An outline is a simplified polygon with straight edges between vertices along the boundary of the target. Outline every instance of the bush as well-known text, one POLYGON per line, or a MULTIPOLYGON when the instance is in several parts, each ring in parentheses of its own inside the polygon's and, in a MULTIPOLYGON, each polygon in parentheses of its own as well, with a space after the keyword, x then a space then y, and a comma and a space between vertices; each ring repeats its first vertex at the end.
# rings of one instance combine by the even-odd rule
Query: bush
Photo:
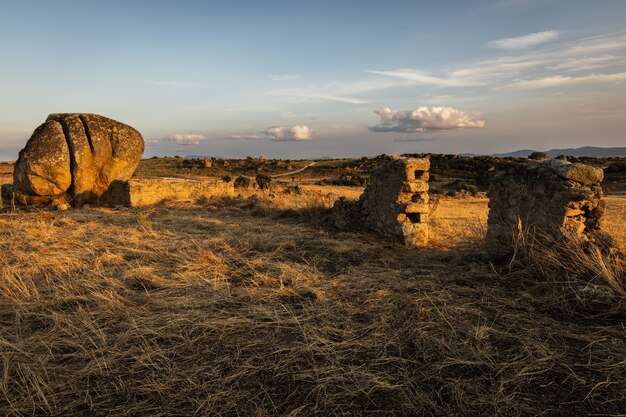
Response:
POLYGON ((229 175, 224 175, 222 178, 223 181, 226 182, 230 182, 232 179, 233 178, 229 175))
POLYGON ((260 189, 269 189, 271 185, 272 179, 269 175, 263 174, 257 174, 256 177, 256 181, 260 189))
POLYGON ((457 191, 466 191, 475 196, 476 195, 478 191, 478 187, 476 185, 472 184, 465 183, 461 183, 457 188, 457 191))
POLYGON ((528 157, 528 159, 539 160, 548 158, 548 155, 544 152, 534 151, 536 152, 532 152, 528 157))
POLYGON ((605 170, 605 172, 610 173, 626 173, 626 162, 611 162, 605 170))

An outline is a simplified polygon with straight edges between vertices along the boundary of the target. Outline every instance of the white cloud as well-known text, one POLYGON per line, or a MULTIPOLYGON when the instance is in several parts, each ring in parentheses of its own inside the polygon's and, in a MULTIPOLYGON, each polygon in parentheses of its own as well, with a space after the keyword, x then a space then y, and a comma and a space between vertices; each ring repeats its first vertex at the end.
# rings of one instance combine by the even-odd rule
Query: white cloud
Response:
POLYGON ((284 81, 297 79, 301 77, 301 74, 283 74, 279 75, 274 75, 270 76, 271 80, 276 82, 280 81, 284 81))
POLYGON ((549 63, 551 61, 541 58, 533 58, 525 56, 523 57, 503 57, 496 59, 480 61, 450 72, 448 76, 444 77, 432 76, 418 70, 406 69, 402 69, 387 71, 381 71, 369 70, 366 72, 403 79, 412 83, 442 87, 488 86, 503 78, 509 78, 530 69, 549 63))
POLYGON ((504 89, 519 90, 548 88, 602 82, 621 82, 626 81, 626 72, 621 73, 605 74, 592 74, 584 76, 567 76, 559 75, 527 80, 517 80, 504 89))
POLYGON ((267 128, 264 133, 273 140, 280 141, 301 141, 308 140, 312 139, 313 135, 313 130, 309 126, 303 125, 297 125, 290 128, 282 126, 275 126, 267 128))
POLYGON ((267 94, 292 97, 298 100, 319 100, 340 102, 350 104, 366 104, 371 101, 359 98, 353 96, 373 91, 382 90, 389 88, 408 85, 407 81, 372 79, 368 79, 344 83, 336 82, 318 85, 314 85, 302 88, 293 88, 268 91, 267 94))
POLYGON ((557 39, 561 33, 556 30, 551 30, 549 31, 538 32, 516 37, 489 41, 487 46, 491 48, 508 50, 517 49, 523 49, 548 42, 557 39))
MULTIPOLYGON (((493 59, 481 60, 451 69, 441 75, 431 75, 417 69, 398 69, 383 71, 368 70, 369 73, 402 79, 409 84, 415 84, 454 88, 470 86, 491 88, 495 90, 505 90, 506 86, 523 78, 559 77, 561 71, 583 71, 587 70, 614 67, 625 60, 621 51, 626 49, 626 37, 618 35, 600 37, 580 40, 557 47, 545 48, 533 51, 513 52, 509 55, 493 59)), ((585 82, 596 81, 603 81, 602 77, 597 78, 590 78, 585 82)))
POLYGON ((202 88, 200 89, 209 88, 224 88, 224 85, 213 85, 205 84, 190 82, 166 81, 162 80, 145 80, 144 82, 148 84, 167 87, 190 88, 202 88))
POLYGON ((578 54, 590 54, 608 51, 620 50, 626 48, 626 36, 622 35, 610 35, 606 36, 582 40, 577 42, 566 50, 565 53, 578 54))
POLYGON ((306 125, 296 125, 292 127, 278 126, 269 127, 263 131, 258 133, 242 134, 233 134, 226 137, 224 139, 239 140, 252 140, 269 139, 273 141, 304 141, 312 139, 314 132, 312 128, 306 125))
POLYGON ((394 111, 389 108, 384 108, 374 111, 380 118, 380 123, 376 126, 370 127, 370 131, 381 132, 400 132, 407 133, 428 132, 466 128, 481 128, 485 126, 485 120, 481 118, 481 114, 477 112, 466 112, 448 107, 420 107, 415 109, 406 111, 394 111))
POLYGON ((443 86, 470 86, 481 85, 482 83, 478 81, 470 81, 470 80, 457 77, 453 77, 445 78, 428 75, 420 71, 408 69, 397 69, 399 70, 385 71, 368 70, 369 73, 389 76, 399 78, 419 84, 443 86))
POLYGON ((341 102, 351 104, 365 104, 369 102, 361 99, 359 99, 350 97, 340 96, 329 94, 318 93, 308 92, 302 92, 299 96, 303 98, 309 98, 341 102))
POLYGON ((580 71, 594 69, 605 66, 619 58, 610 54, 603 54, 605 55, 577 58, 568 58, 567 60, 548 67, 548 69, 555 70, 561 70, 580 71))
POLYGON ((197 134, 174 134, 169 137, 170 140, 178 145, 187 146, 199 145, 202 141, 207 140, 205 136, 197 134))
POLYGON ((257 140, 262 138, 261 135, 257 134, 233 134, 226 137, 224 138, 226 139, 241 140, 257 140))

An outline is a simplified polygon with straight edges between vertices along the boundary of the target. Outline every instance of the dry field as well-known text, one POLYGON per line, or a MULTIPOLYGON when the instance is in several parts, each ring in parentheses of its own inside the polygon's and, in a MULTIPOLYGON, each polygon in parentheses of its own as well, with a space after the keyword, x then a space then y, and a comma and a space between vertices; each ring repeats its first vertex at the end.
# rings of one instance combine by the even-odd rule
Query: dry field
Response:
MULTIPOLYGON (((310 186, 303 195, 196 202, 145 209, 87 209, 64 212, 17 212, 0 214, 0 416, 77 415, 104 416, 264 416, 395 415, 399 416, 524 415, 565 416, 592 415, 623 415, 626 408, 626 307, 621 298, 584 297, 597 287, 581 285, 623 279, 622 259, 577 251, 578 264, 554 255, 554 248, 522 247, 515 261, 503 266, 490 265, 473 255, 481 248, 487 210, 487 199, 447 199, 439 202, 432 213, 433 246, 420 251, 384 241, 373 234, 335 231, 327 206, 347 189, 310 186)), ((607 227, 624 246, 626 198, 610 198, 607 227)))
POLYGON ((13 173, 13 164, 9 162, 0 162, 0 186, 4 184, 8 184, 12 183, 13 177, 12 179, 13 173))

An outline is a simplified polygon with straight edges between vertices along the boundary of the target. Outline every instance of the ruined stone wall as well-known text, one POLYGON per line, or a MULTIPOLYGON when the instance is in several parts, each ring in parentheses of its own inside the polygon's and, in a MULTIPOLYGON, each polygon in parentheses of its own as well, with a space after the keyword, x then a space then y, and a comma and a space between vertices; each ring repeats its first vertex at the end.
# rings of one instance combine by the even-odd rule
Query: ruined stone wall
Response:
POLYGON ((201 181, 167 178, 159 178, 157 179, 133 179, 125 181, 116 181, 110 186, 103 199, 103 204, 111 206, 120 205, 130 207, 141 207, 153 205, 166 201, 192 201, 203 198, 229 197, 234 195, 233 182, 221 182, 201 181))
POLYGON ((428 231, 427 218, 429 210, 428 201, 428 182, 430 164, 428 159, 396 159, 377 169, 372 173, 369 184, 357 202, 339 201, 335 206, 336 210, 344 213, 348 216, 350 221, 377 232, 384 236, 399 240, 408 245, 415 246, 425 246, 428 241, 428 231))
POLYGON ((565 234, 585 235, 599 229, 604 209, 600 184, 603 178, 602 169, 578 163, 573 164, 562 160, 544 160, 521 163, 505 171, 497 172, 492 176, 488 192, 489 202, 489 210, 487 240, 491 246, 500 245, 510 246, 521 222, 522 230, 558 239, 565 234))

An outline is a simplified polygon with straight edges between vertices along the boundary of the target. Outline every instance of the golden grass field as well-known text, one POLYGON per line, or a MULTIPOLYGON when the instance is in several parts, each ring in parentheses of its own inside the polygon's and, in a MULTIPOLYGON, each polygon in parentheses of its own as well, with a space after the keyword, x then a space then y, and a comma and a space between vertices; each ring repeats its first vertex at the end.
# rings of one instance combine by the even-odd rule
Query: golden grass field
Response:
MULTIPOLYGON (((605 276, 623 278, 622 259, 586 258, 574 265, 549 255, 545 248, 526 248, 509 265, 497 266, 475 260, 471 254, 481 249, 488 205, 485 198, 441 199, 431 216, 432 246, 426 249, 411 249, 367 233, 335 231, 328 208, 339 194, 356 198, 362 190, 310 186, 303 195, 177 203, 146 209, 89 208, 64 212, 12 212, 0 214, 0 416, 80 415, 99 416, 267 416, 394 415, 398 416, 531 415, 558 416, 623 415, 626 408, 626 354, 625 307, 621 296, 609 300, 580 297, 579 282, 605 283, 605 276)), ((610 198, 606 227, 624 248, 626 223, 626 198, 610 198)))

